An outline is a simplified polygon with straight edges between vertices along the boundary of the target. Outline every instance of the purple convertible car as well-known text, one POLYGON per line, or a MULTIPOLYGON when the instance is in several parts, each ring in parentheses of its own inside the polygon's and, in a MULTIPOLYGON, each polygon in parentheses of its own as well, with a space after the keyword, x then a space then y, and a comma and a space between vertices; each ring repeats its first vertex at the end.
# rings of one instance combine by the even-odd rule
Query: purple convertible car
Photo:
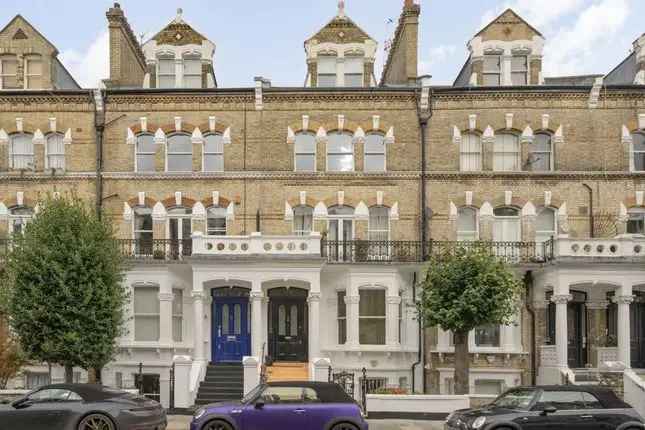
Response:
POLYGON ((197 410, 191 424, 191 430, 306 430, 368 430, 368 426, 357 403, 337 384, 317 382, 274 382, 260 385, 250 392, 240 402, 218 403, 205 406, 197 410))

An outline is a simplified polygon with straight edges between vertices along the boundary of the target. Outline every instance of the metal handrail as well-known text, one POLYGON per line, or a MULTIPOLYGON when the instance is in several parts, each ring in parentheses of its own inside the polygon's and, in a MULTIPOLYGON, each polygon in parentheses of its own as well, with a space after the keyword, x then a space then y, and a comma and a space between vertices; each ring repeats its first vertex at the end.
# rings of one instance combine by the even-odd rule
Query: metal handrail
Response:
POLYGON ((260 384, 264 384, 266 383, 268 379, 266 362, 265 351, 266 346, 266 342, 264 342, 261 349, 260 366, 260 384))

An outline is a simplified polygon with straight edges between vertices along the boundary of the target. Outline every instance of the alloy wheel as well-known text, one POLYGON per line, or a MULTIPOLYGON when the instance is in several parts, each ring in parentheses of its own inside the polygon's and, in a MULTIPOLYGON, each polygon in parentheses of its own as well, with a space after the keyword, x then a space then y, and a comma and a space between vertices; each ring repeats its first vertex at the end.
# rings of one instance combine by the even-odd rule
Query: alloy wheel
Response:
POLYGON ((336 425, 331 429, 334 430, 357 430, 355 426, 351 424, 347 423, 341 423, 336 425))
POLYGON ((204 430, 232 430, 231 426, 227 423, 222 421, 212 421, 208 423, 201 429, 204 430))
POLYGON ((78 426, 78 430, 114 430, 114 426, 111 420, 107 417, 103 415, 99 414, 91 414, 84 418, 78 426))

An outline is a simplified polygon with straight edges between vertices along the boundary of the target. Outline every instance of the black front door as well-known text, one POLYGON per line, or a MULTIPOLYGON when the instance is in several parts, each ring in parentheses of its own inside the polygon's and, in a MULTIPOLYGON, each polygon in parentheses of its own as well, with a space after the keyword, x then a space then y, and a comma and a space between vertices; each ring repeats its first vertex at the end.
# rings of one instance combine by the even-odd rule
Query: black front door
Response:
POLYGON ((569 368, 575 369, 584 368, 586 364, 586 340, 585 313, 586 309, 584 303, 573 302, 568 305, 568 331, 567 335, 568 343, 568 362, 569 368))
POLYGON ((645 368, 645 296, 640 295, 636 295, 636 299, 630 308, 631 330, 630 329, 631 347, 631 364, 633 368, 641 369, 645 368))
POLYGON ((308 327, 307 291, 299 288, 277 288, 269 291, 269 355, 274 361, 307 362, 308 341, 307 337, 308 327))

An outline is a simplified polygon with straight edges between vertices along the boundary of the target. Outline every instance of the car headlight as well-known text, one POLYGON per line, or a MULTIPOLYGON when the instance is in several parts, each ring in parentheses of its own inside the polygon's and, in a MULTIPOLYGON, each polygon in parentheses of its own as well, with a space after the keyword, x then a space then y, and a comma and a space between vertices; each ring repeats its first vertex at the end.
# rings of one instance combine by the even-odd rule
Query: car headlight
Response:
POLYGON ((474 429, 478 429, 482 427, 486 422, 486 417, 485 417, 481 416, 483 417, 479 417, 473 422, 472 427, 474 429))
POLYGON ((206 409, 203 408, 199 408, 195 413, 193 418, 196 420, 197 420, 204 416, 206 412, 206 409))

